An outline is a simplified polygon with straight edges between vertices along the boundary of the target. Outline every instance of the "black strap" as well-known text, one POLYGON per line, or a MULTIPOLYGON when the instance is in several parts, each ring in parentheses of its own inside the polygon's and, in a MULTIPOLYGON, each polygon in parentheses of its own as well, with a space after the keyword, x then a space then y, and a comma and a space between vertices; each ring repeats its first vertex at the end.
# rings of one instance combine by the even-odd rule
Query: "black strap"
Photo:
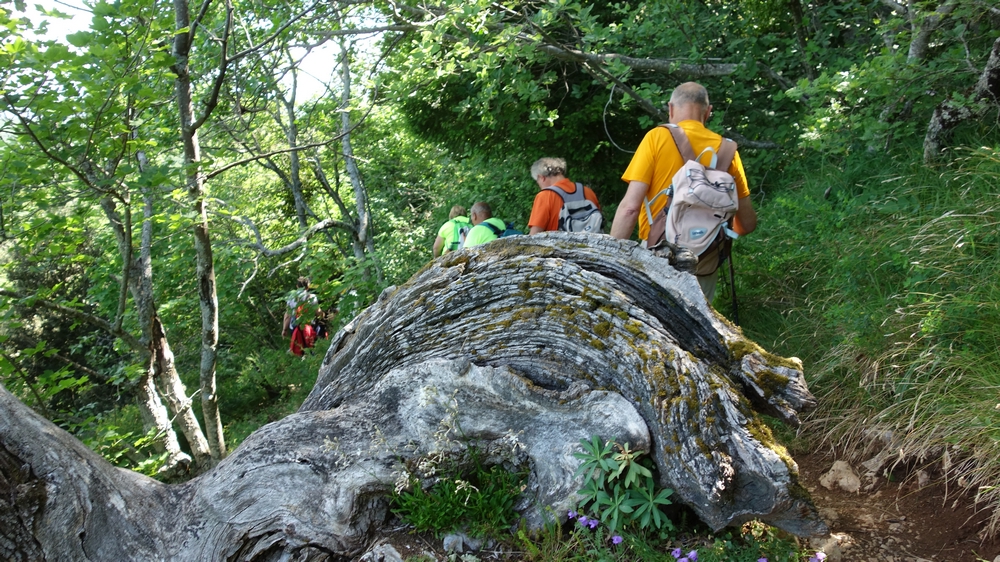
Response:
POLYGON ((487 221, 482 221, 484 222, 480 223, 488 227, 497 237, 501 237, 501 236, 504 231, 492 224, 487 221))

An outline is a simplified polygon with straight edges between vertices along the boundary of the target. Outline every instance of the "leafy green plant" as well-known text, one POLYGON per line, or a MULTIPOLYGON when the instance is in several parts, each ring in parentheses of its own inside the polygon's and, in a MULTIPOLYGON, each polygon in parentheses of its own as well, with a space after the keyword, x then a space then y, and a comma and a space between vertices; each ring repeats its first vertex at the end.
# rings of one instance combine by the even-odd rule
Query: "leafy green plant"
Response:
POLYGON ((651 462, 642 453, 631 449, 629 442, 623 445, 610 441, 606 441, 595 435, 589 440, 580 440, 582 451, 573 455, 582 461, 575 474, 586 478, 584 486, 578 493, 584 497, 579 505, 579 510, 592 512, 614 533, 630 525, 641 531, 674 531, 674 525, 660 508, 671 504, 669 498, 674 491, 667 488, 657 489, 650 467, 643 464, 651 462))
POLYGON ((449 459, 444 454, 433 458, 434 469, 430 472, 438 475, 433 483, 425 488, 419 477, 406 473, 391 497, 393 512, 418 531, 429 531, 438 535, 462 529, 474 536, 495 536, 512 525, 516 517, 513 507, 516 499, 522 492, 525 472, 511 472, 498 465, 484 466, 481 462, 479 450, 471 445, 460 459, 449 459))

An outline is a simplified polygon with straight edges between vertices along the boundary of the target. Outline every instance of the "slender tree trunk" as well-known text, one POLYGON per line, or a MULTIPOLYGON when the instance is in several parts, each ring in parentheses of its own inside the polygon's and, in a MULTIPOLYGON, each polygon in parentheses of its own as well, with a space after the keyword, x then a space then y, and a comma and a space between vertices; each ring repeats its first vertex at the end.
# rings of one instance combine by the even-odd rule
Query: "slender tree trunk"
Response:
MULTIPOLYGON (((983 109, 964 101, 960 103, 950 96, 936 107, 925 134, 923 159, 925 163, 931 163, 939 156, 943 146, 952 129, 962 122, 979 115, 983 109)), ((970 97, 974 102, 984 102, 995 107, 1000 106, 1000 37, 994 43, 989 57, 970 97)))
POLYGON ((295 69, 291 71, 293 81, 291 91, 287 99, 282 98, 288 122, 285 132, 289 148, 293 150, 289 151, 290 167, 290 186, 293 195, 293 199, 300 228, 304 229, 308 228, 305 199, 302 193, 301 168, 299 151, 294 149, 298 147, 298 132, 295 111, 297 83, 295 69))
POLYGON ((221 460, 226 453, 223 429, 218 407, 215 372, 216 367, 218 336, 218 304, 215 273, 204 189, 204 175, 201 169, 200 147, 195 117, 189 62, 193 33, 187 0, 174 0, 176 31, 174 42, 175 72, 175 87, 183 141, 184 155, 183 159, 188 193, 198 217, 193 229, 196 258, 196 272, 202 323, 202 336, 200 370, 200 388, 203 413, 212 459, 216 461, 221 460))
MULTIPOLYGON (((208 443, 193 410, 191 401, 177 371, 172 351, 164 327, 156 309, 152 280, 153 197, 151 190, 147 187, 143 191, 143 223, 141 231, 140 249, 132 291, 143 331, 143 339, 149 343, 152 359, 152 366, 158 388, 176 416, 177 422, 186 438, 196 463, 202 468, 210 465, 211 456, 208 443)), ((139 155, 140 169, 149 169, 144 154, 139 155)))
MULTIPOLYGON (((150 298, 143 298, 143 274, 152 273, 129 258, 133 255, 130 231, 123 226, 130 221, 122 219, 111 196, 107 196, 101 200, 101 206, 116 236, 122 258, 131 262, 127 270, 127 278, 121 281, 128 286, 133 295, 143 335, 141 342, 145 347, 143 351, 144 372, 137 388, 139 409, 146 430, 155 429, 156 433, 162 437, 162 441, 156 440, 157 448, 168 453, 168 459, 164 469, 171 472, 179 462, 186 466, 192 458, 182 452, 167 411, 162 402, 153 381, 157 378, 156 359, 158 343, 151 338, 151 321, 147 309, 151 304, 151 279, 146 279, 150 298)), ((123 211, 129 215, 132 211, 127 208, 123 211)), ((192 441, 193 436, 187 435, 188 440, 192 441)), ((196 458, 199 453, 195 450, 196 458)), ((200 427, 196 433, 200 434, 200 427)))
MULTIPOLYGON (((346 169, 355 193, 357 216, 357 226, 355 255, 359 254, 357 246, 363 247, 363 252, 374 259, 375 255, 374 241, 371 236, 371 218, 368 208, 367 193, 361 181, 360 174, 354 157, 350 139, 350 133, 351 127, 349 109, 351 94, 351 85, 349 53, 343 38, 340 43, 342 56, 341 61, 342 87, 342 105, 343 109, 341 113, 342 127, 342 149, 345 160, 346 169)), ((375 268, 375 275, 380 284, 383 280, 381 270, 376 261, 375 268)))
POLYGON ((907 9, 910 21, 912 39, 909 46, 907 62, 911 64, 918 63, 924 59, 930 44, 932 36, 942 22, 957 6, 957 2, 953 0, 947 0, 936 9, 934 13, 924 16, 918 13, 916 6, 910 5, 907 9))
POLYGON ((181 450, 166 408, 161 401, 154 384, 152 375, 153 365, 150 357, 144 373, 136 387, 140 414, 143 420, 144 430, 155 428, 160 438, 154 440, 154 446, 159 452, 167 451, 168 457, 164 464, 164 473, 183 472, 191 462, 191 458, 181 450))

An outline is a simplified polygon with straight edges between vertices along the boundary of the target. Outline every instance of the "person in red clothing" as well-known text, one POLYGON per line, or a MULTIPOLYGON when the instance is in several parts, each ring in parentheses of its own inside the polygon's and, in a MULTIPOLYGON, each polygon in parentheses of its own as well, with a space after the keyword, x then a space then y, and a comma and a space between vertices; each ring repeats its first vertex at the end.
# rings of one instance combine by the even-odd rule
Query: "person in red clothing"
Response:
POLYGON ((311 348, 315 345, 316 333, 313 323, 316 317, 320 313, 317 296, 309 290, 309 279, 305 277, 299 277, 297 281, 297 289, 286 295, 286 311, 284 315, 282 327, 282 337, 288 337, 291 330, 291 338, 289 351, 296 356, 302 356, 306 348, 311 348))
MULTIPOLYGON (((566 161, 561 158, 546 157, 538 160, 530 168, 531 175, 538 185, 540 190, 534 200, 531 214, 528 222, 529 234, 533 235, 542 232, 559 230, 559 222, 560 212, 564 203, 563 199, 558 193, 545 188, 551 186, 557 187, 569 194, 575 193, 578 185, 566 177, 566 161)), ((597 197, 592 189, 584 186, 584 196, 599 209, 600 207, 597 197)))

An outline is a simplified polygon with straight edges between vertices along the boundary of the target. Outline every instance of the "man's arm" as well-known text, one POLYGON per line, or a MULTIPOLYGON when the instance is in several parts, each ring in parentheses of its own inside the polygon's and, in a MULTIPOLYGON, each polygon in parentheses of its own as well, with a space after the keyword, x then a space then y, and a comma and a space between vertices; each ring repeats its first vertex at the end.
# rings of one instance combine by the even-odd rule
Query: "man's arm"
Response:
POLYGON ((534 235, 545 231, 546 230, 542 227, 538 226, 531 226, 529 229, 529 235, 534 235))
POLYGON ((750 233, 754 231, 757 225, 757 216, 752 204, 750 196, 738 200, 738 209, 734 217, 734 223, 733 227, 736 233, 742 236, 750 233))
POLYGON ((432 254, 434 258, 441 256, 441 251, 444 244, 444 240, 441 236, 437 236, 433 246, 432 254))
POLYGON ((287 337, 289 328, 291 317, 290 313, 286 311, 284 314, 282 329, 282 337, 287 337))
POLYGON ((618 207, 614 218, 610 233, 614 237, 620 239, 626 239, 630 238, 635 227, 640 212, 642 208, 643 201, 650 185, 643 182, 632 180, 634 181, 630 181, 625 195, 618 207))

